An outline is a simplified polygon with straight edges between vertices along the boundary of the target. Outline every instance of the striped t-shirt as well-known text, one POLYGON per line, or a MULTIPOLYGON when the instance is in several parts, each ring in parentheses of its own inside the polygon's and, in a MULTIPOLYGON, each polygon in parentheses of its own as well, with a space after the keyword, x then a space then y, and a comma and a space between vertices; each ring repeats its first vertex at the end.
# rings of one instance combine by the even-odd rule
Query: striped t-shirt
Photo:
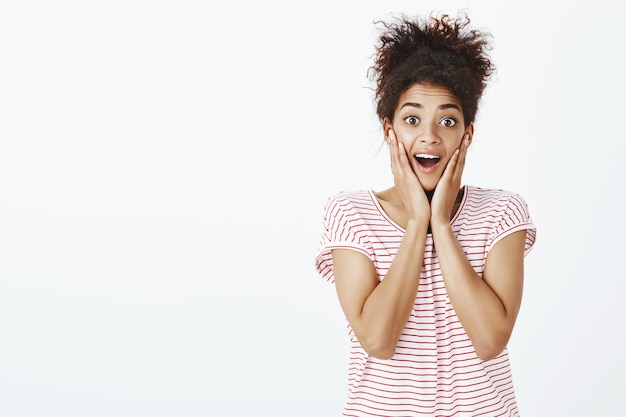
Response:
MULTIPOLYGON (((351 345, 348 370, 348 397, 343 412, 343 416, 518 416, 518 412, 507 350, 488 362, 479 359, 448 298, 433 242, 432 235, 428 234, 418 290, 414 306, 396 347, 395 355, 390 360, 381 360, 370 356, 363 350, 348 323, 348 331, 351 345)), ((330 283, 334 283, 331 250, 341 248, 362 252, 373 261, 379 280, 384 278, 396 254, 404 233, 403 229, 391 220, 382 209, 372 190, 360 190, 352 192, 341 192, 330 198, 326 204, 320 248, 314 263, 320 275, 330 283)), ((482 276, 486 258, 491 247, 502 238, 516 231, 527 229, 525 255, 530 251, 535 241, 536 231, 524 200, 517 194, 502 190, 465 186, 461 205, 451 222, 452 229, 475 271, 482 276)))

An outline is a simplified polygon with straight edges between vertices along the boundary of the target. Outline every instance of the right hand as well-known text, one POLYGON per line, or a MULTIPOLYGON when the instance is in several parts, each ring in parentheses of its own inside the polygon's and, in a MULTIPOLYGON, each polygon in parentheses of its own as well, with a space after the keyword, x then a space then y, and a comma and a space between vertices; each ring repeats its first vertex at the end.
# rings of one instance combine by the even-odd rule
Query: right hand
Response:
POLYGON ((391 158, 391 165, 395 186, 403 202, 405 209, 410 216, 418 221, 428 223, 431 215, 430 204, 422 186, 417 176, 411 166, 408 154, 402 143, 398 141, 394 131, 389 128, 387 139, 389 145, 391 158))

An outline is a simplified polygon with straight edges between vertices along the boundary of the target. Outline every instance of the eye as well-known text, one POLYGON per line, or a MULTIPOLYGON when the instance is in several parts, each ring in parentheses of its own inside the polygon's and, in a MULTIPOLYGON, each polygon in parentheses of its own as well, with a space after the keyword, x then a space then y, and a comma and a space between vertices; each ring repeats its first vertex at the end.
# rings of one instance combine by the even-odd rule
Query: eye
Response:
POLYGON ((457 122, 455 119, 449 117, 442 119, 440 122, 441 125, 445 127, 453 127, 455 126, 457 122))
POLYGON ((419 123, 419 118, 415 116, 409 116, 404 119, 404 121, 409 125, 415 125, 419 123))

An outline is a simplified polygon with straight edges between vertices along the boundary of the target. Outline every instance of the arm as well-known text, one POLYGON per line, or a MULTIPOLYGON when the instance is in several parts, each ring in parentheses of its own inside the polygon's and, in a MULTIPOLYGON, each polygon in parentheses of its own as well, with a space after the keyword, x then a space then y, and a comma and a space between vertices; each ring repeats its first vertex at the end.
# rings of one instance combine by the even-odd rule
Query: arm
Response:
POLYGON ((388 359, 394 355, 396 345, 413 307, 417 293, 430 215, 430 207, 422 187, 410 166, 407 154, 402 144, 398 142, 392 129, 387 139, 390 146, 391 163, 395 186, 401 198, 408 217, 406 229, 396 255, 384 279, 379 282, 374 265, 364 254, 350 250, 332 250, 335 284, 341 306, 355 334, 364 350, 372 356, 382 359, 388 359))
POLYGON ((487 256, 482 280, 474 270, 453 233, 450 223, 450 217, 456 194, 459 188, 469 141, 465 140, 449 162, 433 196, 431 223, 433 238, 443 278, 449 298, 462 325, 472 342, 478 357, 484 361, 499 355, 506 346, 511 335, 521 303, 524 269, 524 253, 526 234, 525 230, 515 232, 505 237, 494 245, 487 256))
POLYGON ((389 359, 394 355, 396 344, 407 321, 415 301, 423 257, 427 228, 425 224, 410 220, 394 261, 384 279, 379 283, 373 262, 362 253, 346 249, 332 250, 336 291, 342 308, 363 349, 372 356, 382 359, 389 359))
POLYGON ((524 271, 523 262, 526 230, 517 231, 506 237, 494 245, 487 257, 482 280, 476 273, 470 264, 454 235, 449 224, 433 227, 433 234, 446 289, 451 302, 480 359, 487 360, 499 355, 506 346, 510 338, 521 304, 524 271))

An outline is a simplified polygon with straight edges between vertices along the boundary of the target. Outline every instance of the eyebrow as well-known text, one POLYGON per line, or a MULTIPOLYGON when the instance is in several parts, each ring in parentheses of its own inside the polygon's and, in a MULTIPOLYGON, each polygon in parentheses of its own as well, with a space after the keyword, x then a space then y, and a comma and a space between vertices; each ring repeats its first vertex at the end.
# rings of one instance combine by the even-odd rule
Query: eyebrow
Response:
MULTIPOLYGON (((444 104, 439 106, 438 109, 440 110, 444 110, 452 108, 461 111, 460 107, 457 105, 453 103, 447 103, 449 104, 444 104)), ((423 108, 423 104, 417 103, 408 102, 403 104, 400 108, 401 109, 405 107, 408 107, 423 108)))

